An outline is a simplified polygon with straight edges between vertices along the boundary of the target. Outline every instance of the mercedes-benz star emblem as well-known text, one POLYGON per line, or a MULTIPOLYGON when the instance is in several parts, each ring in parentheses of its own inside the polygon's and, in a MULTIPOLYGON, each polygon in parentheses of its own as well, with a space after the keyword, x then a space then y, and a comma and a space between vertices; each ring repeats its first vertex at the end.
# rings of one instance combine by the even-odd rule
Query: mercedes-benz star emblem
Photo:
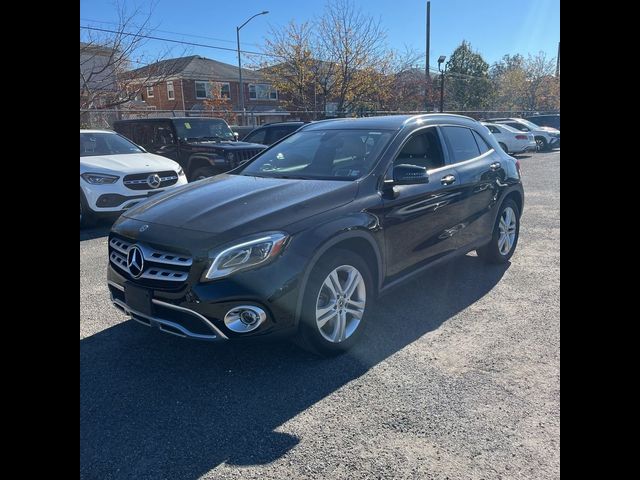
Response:
POLYGON ((129 249, 127 256, 127 267, 130 273, 134 278, 138 278, 143 272, 144 268, 144 258, 141 250, 136 244, 129 249))
POLYGON ((159 187, 161 183, 161 179, 159 175, 157 174, 152 174, 147 177, 147 183, 149 187, 154 188, 154 189, 159 187))

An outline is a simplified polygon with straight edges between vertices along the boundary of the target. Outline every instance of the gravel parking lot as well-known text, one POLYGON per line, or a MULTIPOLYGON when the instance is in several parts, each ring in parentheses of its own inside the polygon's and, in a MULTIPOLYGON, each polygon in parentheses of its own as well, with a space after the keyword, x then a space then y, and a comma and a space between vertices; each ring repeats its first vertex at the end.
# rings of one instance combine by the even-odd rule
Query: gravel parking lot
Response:
POLYGON ((509 265, 487 267, 472 254, 434 270, 384 298, 371 317, 371 329, 356 350, 335 359, 319 359, 288 343, 241 345, 213 345, 180 339, 130 321, 111 306, 105 282, 108 226, 80 232, 80 297, 81 477, 85 479, 307 478, 526 479, 559 479, 559 255, 559 177, 560 151, 548 153, 521 156, 526 198, 519 246, 509 265))

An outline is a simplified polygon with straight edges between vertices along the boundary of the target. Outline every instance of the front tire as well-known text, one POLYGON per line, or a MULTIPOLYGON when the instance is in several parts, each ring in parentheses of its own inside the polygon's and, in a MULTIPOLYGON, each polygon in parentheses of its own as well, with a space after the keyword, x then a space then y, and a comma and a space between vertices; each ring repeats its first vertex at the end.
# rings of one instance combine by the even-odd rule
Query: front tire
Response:
POLYGON ((345 352, 357 342, 367 324, 367 314, 374 298, 373 282, 369 266, 362 258, 348 250, 337 249, 329 252, 315 266, 308 280, 304 295, 302 313, 298 338, 301 345, 305 348, 320 355, 331 356, 345 352))
POLYGON ((486 245, 476 250, 479 257, 488 263, 500 264, 508 262, 512 256, 516 248, 519 236, 520 220, 520 212, 516 203, 513 200, 509 199, 502 204, 494 227, 491 241, 486 245))
POLYGON ((96 222, 95 216, 88 206, 86 199, 80 190, 80 227, 83 228, 94 226, 96 222))

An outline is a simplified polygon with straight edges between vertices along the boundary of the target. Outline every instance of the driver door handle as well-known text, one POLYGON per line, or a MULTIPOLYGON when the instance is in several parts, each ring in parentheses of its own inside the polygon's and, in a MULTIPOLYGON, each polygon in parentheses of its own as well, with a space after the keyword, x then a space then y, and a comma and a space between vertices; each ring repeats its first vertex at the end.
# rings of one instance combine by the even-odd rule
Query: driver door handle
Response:
POLYGON ((456 179, 454 175, 453 175, 450 174, 443 177, 442 176, 441 183, 443 185, 450 185, 454 183, 456 179))

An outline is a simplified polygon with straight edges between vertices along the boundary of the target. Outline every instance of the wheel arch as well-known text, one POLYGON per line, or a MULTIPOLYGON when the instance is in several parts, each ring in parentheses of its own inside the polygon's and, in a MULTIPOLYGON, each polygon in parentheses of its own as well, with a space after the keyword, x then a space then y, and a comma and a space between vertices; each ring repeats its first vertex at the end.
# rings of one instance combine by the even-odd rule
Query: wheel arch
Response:
POLYGON ((363 229, 348 230, 350 231, 341 232, 330 238, 319 246, 305 268, 300 285, 295 317, 298 323, 302 311, 303 301, 310 274, 321 259, 321 258, 332 250, 339 249, 348 250, 352 252, 365 260, 371 269, 371 273, 375 285, 374 298, 378 295, 382 283, 383 273, 383 267, 382 256, 379 246, 371 234, 367 231, 363 229))

